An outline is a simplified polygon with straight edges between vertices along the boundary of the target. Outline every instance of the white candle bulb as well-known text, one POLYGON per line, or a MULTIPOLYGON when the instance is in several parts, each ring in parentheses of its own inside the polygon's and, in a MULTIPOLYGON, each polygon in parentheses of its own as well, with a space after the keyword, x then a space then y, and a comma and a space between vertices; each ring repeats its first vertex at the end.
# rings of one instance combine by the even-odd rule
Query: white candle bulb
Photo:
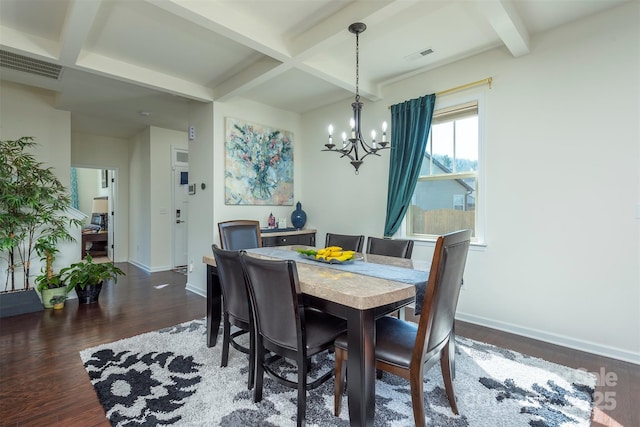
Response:
POLYGON ((342 139, 343 145, 343 149, 346 148, 347 143, 346 140, 346 132, 342 132, 342 139))
POLYGON ((351 134, 351 138, 354 139, 355 139, 355 121, 352 117, 350 120, 351 134))
POLYGON ((387 123, 385 120, 382 125, 382 142, 384 142, 386 141, 386 137, 387 123))
POLYGON ((333 131, 333 127, 331 123, 328 127, 328 130, 329 136, 332 136, 333 131))
POLYGON ((372 147, 374 150, 378 147, 377 146, 375 139, 376 135, 376 131, 374 130, 371 131, 372 143, 372 147))

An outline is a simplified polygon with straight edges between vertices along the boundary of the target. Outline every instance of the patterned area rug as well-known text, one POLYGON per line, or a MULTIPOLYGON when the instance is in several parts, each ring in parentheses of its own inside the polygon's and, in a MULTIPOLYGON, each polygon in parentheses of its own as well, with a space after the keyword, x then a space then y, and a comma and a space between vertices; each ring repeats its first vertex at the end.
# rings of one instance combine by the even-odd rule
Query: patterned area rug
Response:
MULTIPOLYGON (((166 425, 195 426, 295 426, 296 412, 296 392, 266 378, 262 403, 253 403, 252 392, 247 389, 247 356, 231 348, 228 367, 220 368, 220 335, 217 347, 206 348, 205 321, 201 319, 84 350, 80 354, 107 417, 114 426, 166 425)), ((446 397, 439 367, 433 367, 425 377, 425 408, 428 426, 512 427, 521 426, 590 426, 595 375, 475 341, 459 337, 456 358, 456 378, 454 382, 460 415, 452 413, 446 397)), ((375 426, 414 426, 408 381, 386 374, 376 382, 375 426)), ((347 390, 340 418, 333 416, 333 381, 329 380, 317 389, 307 393, 307 426, 348 426, 347 390)), ((322 355, 313 360, 315 368, 312 377, 333 366, 333 355, 322 355)), ((285 361, 280 368, 294 375, 295 369, 285 361)))

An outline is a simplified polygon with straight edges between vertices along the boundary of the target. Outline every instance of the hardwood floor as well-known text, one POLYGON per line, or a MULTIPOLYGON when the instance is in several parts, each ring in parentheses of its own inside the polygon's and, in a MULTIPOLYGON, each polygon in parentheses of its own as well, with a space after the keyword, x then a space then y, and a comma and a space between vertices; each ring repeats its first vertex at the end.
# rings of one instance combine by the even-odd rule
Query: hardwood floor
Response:
MULTIPOLYGON (((206 316, 206 299, 185 290, 186 276, 173 272, 148 274, 129 264, 117 264, 127 273, 116 284, 103 287, 99 304, 78 306, 77 300, 68 300, 63 310, 50 310, 0 319, 0 426, 109 426, 79 357, 79 350, 206 316), (155 285, 170 284, 158 290, 155 285)), ((460 322, 456 326, 459 335, 490 343, 561 364, 603 374, 602 383, 609 377, 609 383, 598 386, 596 390, 596 403, 600 400, 591 426, 616 426, 635 427, 640 426, 639 398, 640 394, 640 366, 581 352, 466 323, 460 322), (612 373, 617 376, 616 380, 611 379, 612 373)))

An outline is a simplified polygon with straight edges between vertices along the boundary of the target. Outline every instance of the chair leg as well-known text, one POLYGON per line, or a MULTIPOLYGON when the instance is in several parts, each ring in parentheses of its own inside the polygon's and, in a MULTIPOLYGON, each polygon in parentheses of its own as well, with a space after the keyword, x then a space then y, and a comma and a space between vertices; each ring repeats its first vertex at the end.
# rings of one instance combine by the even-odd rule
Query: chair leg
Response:
POLYGON ((446 393, 452 410, 454 414, 458 415, 459 413, 455 397, 453 382, 453 360, 451 356, 454 347, 450 345, 445 345, 442 351, 440 362, 442 375, 446 393))
POLYGON ((264 349, 262 345, 262 341, 258 338, 256 341, 256 348, 255 377, 254 400, 255 403, 260 402, 262 399, 263 384, 264 376, 264 369, 263 362, 265 353, 264 349))
POLYGON ((306 411, 306 399, 307 377, 307 367, 310 360, 306 358, 302 358, 298 360, 298 364, 297 405, 297 427, 301 427, 305 425, 306 411))
POLYGON ((249 365, 248 386, 249 391, 254 387, 255 379, 256 359, 255 336, 254 329, 255 328, 251 327, 249 333, 250 338, 249 349, 249 365))
POLYGON ((418 369, 410 372, 409 378, 410 382, 411 395, 414 418, 415 427, 424 427, 425 425, 424 403, 423 378, 423 368, 422 366, 418 369))
POLYGON ((223 339, 222 348, 221 367, 226 367, 228 363, 228 359, 230 342, 230 325, 228 315, 227 313, 224 313, 223 318, 223 339))
POLYGON ((341 404, 342 398, 344 391, 344 385, 346 370, 346 366, 345 362, 347 358, 347 353, 345 350, 335 347, 335 363, 334 386, 334 414, 336 417, 340 415, 341 409, 341 404))

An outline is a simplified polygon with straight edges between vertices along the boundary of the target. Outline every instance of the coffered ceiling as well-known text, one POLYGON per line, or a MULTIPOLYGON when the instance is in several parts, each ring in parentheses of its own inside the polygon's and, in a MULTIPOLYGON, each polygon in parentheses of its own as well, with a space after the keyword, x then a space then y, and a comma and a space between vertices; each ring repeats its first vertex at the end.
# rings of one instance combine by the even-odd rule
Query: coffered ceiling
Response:
POLYGON ((355 36, 346 29, 352 22, 364 22, 368 28, 360 37, 360 93, 365 99, 380 100, 382 85, 497 47, 505 49, 515 58, 532 51, 531 37, 536 34, 615 6, 626 0, 478 0, 456 1, 414 0, 0 0, 0 45, 3 55, 2 79, 54 91, 57 108, 72 112, 72 130, 127 138, 149 125, 187 130, 187 103, 218 101, 241 97, 290 111, 302 113, 352 96, 355 88, 355 36), (24 62, 22 56, 62 66, 60 77, 56 79, 6 67, 8 58, 24 62), (434 53, 421 55, 430 48, 434 53))

